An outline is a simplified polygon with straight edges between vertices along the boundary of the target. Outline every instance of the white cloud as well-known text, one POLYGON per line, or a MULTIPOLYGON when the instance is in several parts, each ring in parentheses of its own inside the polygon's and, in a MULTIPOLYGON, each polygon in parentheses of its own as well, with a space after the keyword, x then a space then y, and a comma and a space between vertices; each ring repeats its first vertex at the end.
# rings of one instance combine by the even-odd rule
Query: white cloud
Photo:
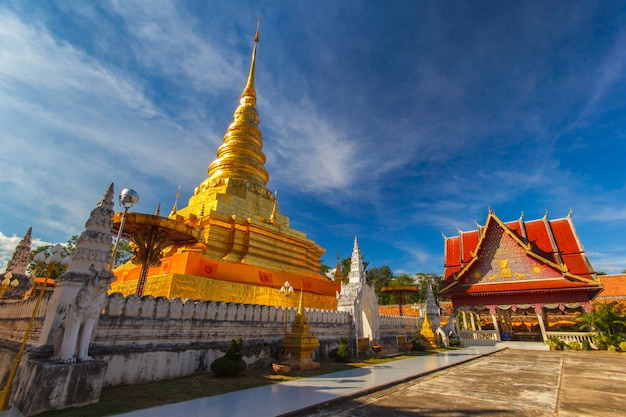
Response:
POLYGON ((210 92, 216 89, 230 89, 243 87, 240 80, 245 73, 240 62, 231 50, 227 57, 220 48, 230 45, 232 47, 232 41, 212 44, 197 31, 207 22, 198 22, 195 15, 181 15, 182 9, 176 2, 162 1, 156 8, 153 2, 130 2, 122 1, 114 3, 114 9, 125 21, 125 28, 137 39, 131 46, 142 65, 153 67, 162 75, 174 80, 181 76, 191 82, 194 91, 210 92))
POLYGON ((153 205, 159 197, 152 184, 154 180, 169 181, 170 188, 175 189, 175 184, 182 183, 191 188, 206 169, 210 146, 201 141, 200 125, 182 127, 168 118, 146 97, 133 76, 103 65, 71 45, 54 40, 46 30, 36 25, 28 26, 7 10, 0 9, 3 24, 0 31, 0 134, 3 138, 3 151, 0 155, 0 165, 11 168, 4 171, 2 181, 5 185, 3 211, 24 210, 25 221, 34 218, 50 232, 73 234, 80 229, 108 183, 115 181, 119 188, 128 184, 152 197, 153 205), (174 147, 180 152, 171 152, 174 147))
POLYGON ((316 194, 331 194, 339 189, 348 189, 363 168, 361 160, 356 154, 356 148, 346 132, 342 131, 340 126, 335 126, 316 111, 310 102, 293 104, 288 98, 272 97, 276 102, 268 103, 264 102, 260 104, 264 109, 265 122, 269 127, 267 131, 271 137, 264 140, 272 145, 265 148, 268 158, 268 167, 275 177, 275 183, 280 186, 297 187, 304 192, 312 192, 316 194))

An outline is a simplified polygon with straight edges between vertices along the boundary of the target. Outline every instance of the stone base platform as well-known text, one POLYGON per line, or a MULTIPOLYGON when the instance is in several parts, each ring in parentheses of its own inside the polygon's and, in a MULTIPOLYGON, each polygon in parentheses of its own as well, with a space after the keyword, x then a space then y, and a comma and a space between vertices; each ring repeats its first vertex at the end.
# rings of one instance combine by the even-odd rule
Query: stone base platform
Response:
POLYGON ((73 407, 78 407, 98 402, 101 394, 107 363, 103 361, 95 361, 79 363, 66 364, 37 360, 27 360, 20 368, 19 382, 14 388, 12 399, 13 404, 24 416, 32 416, 50 410, 55 410, 73 407))

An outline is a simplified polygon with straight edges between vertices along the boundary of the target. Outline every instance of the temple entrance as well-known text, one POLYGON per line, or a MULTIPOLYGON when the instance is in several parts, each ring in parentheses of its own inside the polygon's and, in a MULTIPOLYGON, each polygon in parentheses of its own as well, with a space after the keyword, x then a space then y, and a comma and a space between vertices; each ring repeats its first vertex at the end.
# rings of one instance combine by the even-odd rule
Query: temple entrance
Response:
POLYGON ((532 306, 528 304, 491 306, 465 307, 460 310, 458 318, 460 330, 464 331, 466 336, 471 335, 471 338, 487 338, 491 340, 526 342, 544 342, 553 333, 579 332, 575 319, 576 315, 585 311, 585 303, 548 303, 546 304, 532 306))
POLYGON ((377 327, 374 321, 372 310, 372 306, 367 302, 365 306, 361 312, 362 328, 363 333, 362 337, 367 338, 373 341, 377 339, 378 337, 376 330, 377 327))

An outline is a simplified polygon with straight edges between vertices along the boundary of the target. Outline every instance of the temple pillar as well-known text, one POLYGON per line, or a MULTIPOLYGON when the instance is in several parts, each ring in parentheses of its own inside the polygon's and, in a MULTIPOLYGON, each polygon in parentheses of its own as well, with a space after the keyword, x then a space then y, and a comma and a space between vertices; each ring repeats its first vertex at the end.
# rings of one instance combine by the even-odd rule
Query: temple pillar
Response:
POLYGON ((460 327, 460 323, 458 319, 458 316, 455 316, 454 322, 456 333, 458 338, 460 338, 460 334, 461 329, 460 327))
POLYGON ((541 332, 542 340, 545 343, 547 340, 544 318, 544 313, 543 308, 541 304, 535 304, 537 305, 533 305, 535 312, 537 316, 541 332))
POLYGON ((476 331, 475 316, 474 318, 475 314, 474 312, 470 312, 470 319, 471 323, 472 331, 476 331))
POLYGON ((496 339, 497 341, 501 341, 501 337, 499 328, 499 324, 496 316, 497 312, 496 309, 498 308, 495 306, 488 306, 489 310, 496 334, 496 339))
POLYGON ((460 334, 461 328, 460 330, 460 325, 458 317, 458 313, 460 313, 456 310, 454 310, 450 317, 450 320, 453 320, 453 325, 457 338, 461 339, 460 338, 460 334))
POLYGON ((479 331, 482 331, 481 319, 480 318, 480 313, 476 313, 477 322, 477 326, 479 331))
POLYGON ((461 310, 463 321, 464 329, 467 330, 469 329, 468 326, 466 315, 465 311, 461 310))

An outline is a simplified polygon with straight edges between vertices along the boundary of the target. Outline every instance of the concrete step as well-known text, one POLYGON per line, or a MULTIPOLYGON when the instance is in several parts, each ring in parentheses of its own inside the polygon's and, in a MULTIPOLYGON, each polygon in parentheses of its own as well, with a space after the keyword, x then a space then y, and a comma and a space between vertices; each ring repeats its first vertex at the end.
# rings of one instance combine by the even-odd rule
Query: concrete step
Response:
POLYGON ((520 341, 504 341, 502 342, 496 342, 496 347, 523 350, 549 351, 550 350, 548 345, 542 342, 520 341))

